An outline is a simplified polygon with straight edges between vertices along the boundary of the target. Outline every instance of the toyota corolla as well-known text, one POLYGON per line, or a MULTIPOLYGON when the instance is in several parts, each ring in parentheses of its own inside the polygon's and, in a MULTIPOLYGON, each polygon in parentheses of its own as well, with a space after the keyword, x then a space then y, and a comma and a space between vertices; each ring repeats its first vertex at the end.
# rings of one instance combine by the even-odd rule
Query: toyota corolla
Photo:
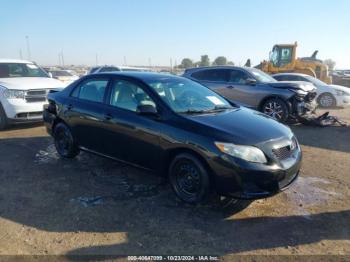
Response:
POLYGON ((44 111, 44 120, 48 131, 53 137, 57 151, 63 158, 74 158, 82 150, 128 163, 142 168, 159 172, 167 175, 176 195, 185 202, 196 203, 204 201, 214 191, 220 194, 241 199, 253 199, 271 196, 286 188, 297 178, 301 164, 302 154, 297 140, 290 128, 259 112, 236 105, 199 83, 181 77, 151 73, 121 72, 117 73, 94 74, 86 76, 59 92, 50 93, 48 97, 49 102, 44 111))

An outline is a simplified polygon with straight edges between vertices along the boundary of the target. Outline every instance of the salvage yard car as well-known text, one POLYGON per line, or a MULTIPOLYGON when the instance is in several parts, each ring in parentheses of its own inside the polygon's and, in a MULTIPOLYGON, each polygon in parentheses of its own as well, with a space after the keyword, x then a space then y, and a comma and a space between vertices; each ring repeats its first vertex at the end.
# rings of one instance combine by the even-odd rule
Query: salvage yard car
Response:
POLYGON ((35 64, 29 61, 5 59, 0 59, 0 131, 10 124, 15 123, 42 121, 43 106, 46 102, 47 93, 51 90, 55 90, 64 88, 64 84, 57 80, 50 78, 46 72, 35 64))
POLYGON ((288 127, 259 112, 235 105, 204 86, 186 78, 162 74, 134 72, 95 74, 86 76, 59 92, 50 93, 48 97, 49 104, 45 106, 44 119, 48 133, 53 136, 56 149, 60 156, 73 159, 81 150, 129 163, 146 169, 168 174, 170 182, 177 196, 185 202, 198 203, 208 198, 213 190, 220 194, 242 199, 253 199, 271 196, 286 188, 297 178, 301 164, 302 153, 296 138, 288 127))
POLYGON ((68 85, 77 80, 78 78, 79 80, 79 76, 70 72, 67 70, 50 70, 49 72, 52 76, 54 78, 62 82, 66 85, 68 85))
POLYGON ((336 107, 334 106, 343 107, 350 106, 350 88, 344 86, 336 85, 331 85, 324 82, 311 76, 303 74, 297 73, 281 73, 279 74, 272 75, 272 77, 279 81, 300 81, 309 82, 315 85, 317 89, 317 95, 316 100, 320 106, 325 108, 330 107, 336 107))
POLYGON ((186 69, 183 76, 196 81, 206 86, 230 100, 251 108, 256 109, 264 113, 281 122, 284 122, 293 117, 297 118, 315 109, 317 105, 315 101, 316 91, 315 86, 310 83, 290 82, 279 82, 267 74, 258 69, 246 67, 220 66, 215 66, 211 67, 203 67, 186 69))
POLYGON ((91 70, 87 73, 90 74, 105 73, 110 72, 129 71, 135 71, 139 72, 150 71, 149 69, 145 68, 134 67, 124 66, 115 66, 111 65, 111 66, 106 65, 104 66, 99 66, 91 68, 91 70))

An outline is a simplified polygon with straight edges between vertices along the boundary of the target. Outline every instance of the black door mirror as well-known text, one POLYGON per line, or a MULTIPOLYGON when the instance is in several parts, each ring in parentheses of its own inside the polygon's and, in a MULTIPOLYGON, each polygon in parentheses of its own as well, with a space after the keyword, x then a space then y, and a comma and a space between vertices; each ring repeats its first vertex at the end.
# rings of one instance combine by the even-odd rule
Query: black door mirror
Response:
POLYGON ((142 104, 137 106, 137 113, 141 114, 142 115, 158 115, 158 114, 157 110, 155 106, 150 104, 142 104))
POLYGON ((252 78, 248 78, 247 80, 246 78, 246 84, 249 85, 256 85, 257 81, 256 80, 252 78))

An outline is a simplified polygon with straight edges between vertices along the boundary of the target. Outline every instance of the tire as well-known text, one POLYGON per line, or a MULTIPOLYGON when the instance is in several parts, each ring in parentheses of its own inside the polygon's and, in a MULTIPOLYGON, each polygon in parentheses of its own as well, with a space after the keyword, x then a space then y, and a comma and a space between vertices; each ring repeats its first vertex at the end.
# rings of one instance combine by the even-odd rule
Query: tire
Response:
POLYGON ((286 104, 282 99, 278 98, 271 98, 267 100, 266 100, 261 107, 261 111, 265 114, 268 115, 276 120, 280 122, 286 122, 289 116, 289 112, 288 108, 286 104))
POLYGON ((70 130, 66 124, 62 123, 58 123, 55 128, 54 131, 54 140, 56 149, 59 155, 64 158, 72 158, 76 157, 79 153, 79 149, 72 135, 70 130))
POLYGON ((194 204, 198 204, 204 202, 209 198, 210 192, 210 180, 209 173, 207 169, 198 158, 191 154, 187 153, 181 153, 174 158, 170 165, 169 170, 169 179, 172 187, 174 191, 178 198, 187 203, 194 204))
POLYGON ((0 130, 4 130, 8 125, 8 120, 5 112, 1 104, 0 105, 0 130))
POLYGON ((318 97, 317 101, 320 107, 325 108, 335 107, 336 105, 336 101, 333 95, 329 93, 323 93, 318 97))

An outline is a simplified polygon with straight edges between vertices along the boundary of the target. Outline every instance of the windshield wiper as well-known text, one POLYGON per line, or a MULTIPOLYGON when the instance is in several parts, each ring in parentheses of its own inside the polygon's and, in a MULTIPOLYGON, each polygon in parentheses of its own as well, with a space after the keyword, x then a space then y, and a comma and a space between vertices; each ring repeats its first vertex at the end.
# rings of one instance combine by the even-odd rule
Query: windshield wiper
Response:
POLYGON ((212 113, 220 111, 223 111, 228 109, 232 109, 235 107, 229 106, 216 106, 213 108, 204 110, 188 109, 189 110, 179 112, 179 113, 188 114, 199 114, 212 113))
POLYGON ((211 110, 221 110, 232 109, 235 107, 229 106, 216 106, 211 110))
POLYGON ((203 110, 197 110, 193 109, 189 109, 187 110, 178 112, 178 113, 185 114, 200 114, 208 112, 209 111, 203 110))

